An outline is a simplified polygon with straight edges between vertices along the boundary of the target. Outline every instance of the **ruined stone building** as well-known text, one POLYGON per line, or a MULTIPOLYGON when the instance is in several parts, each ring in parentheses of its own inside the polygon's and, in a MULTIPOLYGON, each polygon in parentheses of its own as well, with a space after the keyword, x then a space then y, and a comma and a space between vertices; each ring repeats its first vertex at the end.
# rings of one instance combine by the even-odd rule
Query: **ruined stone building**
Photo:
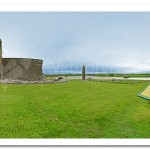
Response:
POLYGON ((6 79, 18 80, 27 81, 37 81, 42 80, 42 70, 43 60, 38 59, 22 58, 3 58, 2 55, 2 42, 0 39, 0 78, 1 80, 6 79))

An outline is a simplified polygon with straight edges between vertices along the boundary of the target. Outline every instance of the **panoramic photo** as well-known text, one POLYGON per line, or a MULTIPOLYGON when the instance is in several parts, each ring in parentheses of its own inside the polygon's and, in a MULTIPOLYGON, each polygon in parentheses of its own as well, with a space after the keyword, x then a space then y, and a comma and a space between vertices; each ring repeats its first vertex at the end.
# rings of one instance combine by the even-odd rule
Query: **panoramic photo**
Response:
POLYGON ((149 60, 150 52, 150 12, 0 12, 1 23, 0 24, 0 138, 91 138, 150 138, 150 58, 149 60))

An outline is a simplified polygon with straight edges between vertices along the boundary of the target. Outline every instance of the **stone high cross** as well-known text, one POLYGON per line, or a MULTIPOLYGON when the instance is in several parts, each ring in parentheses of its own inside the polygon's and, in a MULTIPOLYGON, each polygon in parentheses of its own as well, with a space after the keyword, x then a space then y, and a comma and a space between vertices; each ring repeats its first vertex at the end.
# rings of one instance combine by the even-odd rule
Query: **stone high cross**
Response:
POLYGON ((2 58, 2 40, 0 38, 0 58, 2 58))
POLYGON ((85 66, 83 64, 82 69, 82 80, 85 80, 85 66))
POLYGON ((0 79, 2 80, 3 79, 3 75, 2 64, 2 40, 0 38, 0 79))

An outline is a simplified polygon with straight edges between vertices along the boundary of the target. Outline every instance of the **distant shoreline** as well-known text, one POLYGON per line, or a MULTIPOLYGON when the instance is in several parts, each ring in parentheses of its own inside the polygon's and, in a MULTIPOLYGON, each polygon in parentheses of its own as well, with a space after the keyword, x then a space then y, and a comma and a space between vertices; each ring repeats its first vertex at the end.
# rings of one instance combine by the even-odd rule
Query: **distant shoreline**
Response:
MULTIPOLYGON (((123 74, 119 73, 121 74, 117 73, 105 73, 93 74, 95 73, 91 74, 86 73, 86 78, 88 75, 89 79, 91 76, 98 77, 113 77, 111 78, 117 77, 126 79, 131 78, 136 78, 134 77, 139 78, 147 78, 145 79, 150 78, 150 74, 149 73, 139 74, 133 74, 135 73, 129 74, 123 74)), ((45 74, 46 77, 53 77, 62 76, 66 77, 71 76, 82 76, 82 74, 81 73, 77 74, 78 73, 74 74, 76 73, 68 73, 64 74, 45 74)))

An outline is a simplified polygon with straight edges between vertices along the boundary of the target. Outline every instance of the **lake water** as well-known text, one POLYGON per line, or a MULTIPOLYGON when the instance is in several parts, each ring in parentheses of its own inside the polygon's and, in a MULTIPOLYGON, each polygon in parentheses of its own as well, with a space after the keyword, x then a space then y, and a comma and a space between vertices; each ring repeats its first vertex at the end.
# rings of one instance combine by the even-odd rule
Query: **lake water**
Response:
MULTIPOLYGON (((149 77, 145 78, 147 77, 133 77, 129 78, 117 77, 104 77, 90 76, 86 76, 86 79, 90 79, 88 78, 99 80, 114 80, 112 79, 119 80, 150 80, 150 78, 149 77)), ((71 80, 78 79, 82 79, 82 76, 72 76, 64 77, 63 75, 63 78, 71 80)))

